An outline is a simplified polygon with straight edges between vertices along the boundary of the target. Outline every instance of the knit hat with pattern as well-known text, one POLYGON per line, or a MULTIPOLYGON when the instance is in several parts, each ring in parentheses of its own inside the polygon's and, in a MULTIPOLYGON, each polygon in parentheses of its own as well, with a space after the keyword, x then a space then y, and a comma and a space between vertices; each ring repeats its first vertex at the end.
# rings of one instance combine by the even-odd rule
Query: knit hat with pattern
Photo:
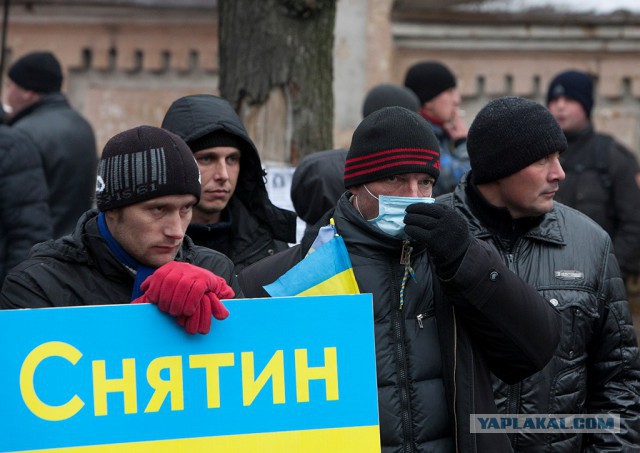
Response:
POLYGON ((192 194, 199 200, 201 189, 199 169, 191 150, 180 137, 164 129, 151 126, 140 126, 118 134, 109 140, 105 146, 99 163, 96 190, 97 207, 101 211, 126 206, 162 196, 192 194))
POLYGON ((378 110, 365 117, 354 132, 345 164, 344 183, 346 188, 356 185, 378 180, 393 175, 409 173, 426 173, 437 179, 440 173, 439 144, 429 124, 418 114, 402 107, 392 106, 378 110))
POLYGON ((513 174, 539 160, 556 152, 564 152, 567 147, 566 138, 559 125, 548 109, 536 102, 521 97, 509 96, 493 100, 480 110, 470 127, 467 139, 467 146, 474 183, 479 184, 495 181, 513 174))

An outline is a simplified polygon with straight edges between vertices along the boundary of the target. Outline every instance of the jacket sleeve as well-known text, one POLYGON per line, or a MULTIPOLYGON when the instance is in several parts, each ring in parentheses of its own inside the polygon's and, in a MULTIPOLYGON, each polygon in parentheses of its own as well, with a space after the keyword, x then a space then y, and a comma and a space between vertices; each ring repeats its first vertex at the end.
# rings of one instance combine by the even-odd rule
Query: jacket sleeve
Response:
POLYGON ((35 244, 52 238, 53 234, 48 202, 48 189, 41 160, 37 150, 32 147, 28 137, 16 137, 16 131, 1 130, 0 135, 0 194, 0 217, 3 227, 5 249, 0 253, 4 253, 0 266, 0 279, 4 277, 7 271, 28 257, 31 247, 35 244))
POLYGON ((515 383, 542 369, 552 357, 559 342, 561 331, 561 318, 559 312, 532 287, 507 268, 499 254, 489 245, 474 238, 456 274, 451 279, 442 282, 445 295, 454 305, 459 318, 469 332, 476 346, 487 361, 490 369, 497 377, 507 383, 515 383))
POLYGON ((5 277, 0 294, 0 309, 44 308, 50 307, 54 306, 47 292, 47 286, 40 284, 38 279, 33 278, 30 267, 39 265, 33 263, 31 259, 20 264, 5 277))
POLYGON ((637 451, 640 444, 640 359, 635 331, 632 322, 623 282, 619 275, 618 266, 614 255, 611 251, 605 264, 605 272, 599 316, 595 324, 591 341, 588 347, 588 395, 585 412, 595 414, 616 414, 620 416, 620 424, 621 430, 620 434, 598 433, 588 434, 585 438, 585 451, 599 452, 604 451, 637 451))
POLYGON ((261 260, 243 269, 238 275, 238 280, 246 298, 251 298, 270 297, 268 293, 264 290, 263 286, 272 283, 294 266, 302 259, 301 254, 302 253, 300 243, 292 247, 261 260))
POLYGON ((614 204, 612 208, 616 218, 616 226, 615 231, 612 235, 615 251, 623 276, 640 272, 640 188, 636 181, 636 176, 639 171, 637 160, 633 154, 619 145, 619 158, 611 160, 610 167, 611 181, 613 194, 610 201, 614 204))
POLYGON ((225 255, 217 251, 205 247, 193 245, 191 239, 187 239, 191 248, 191 253, 187 256, 187 261, 193 264, 206 269, 218 276, 224 278, 226 282, 233 290, 235 294, 234 298, 240 298, 244 297, 235 272, 233 262, 225 255))

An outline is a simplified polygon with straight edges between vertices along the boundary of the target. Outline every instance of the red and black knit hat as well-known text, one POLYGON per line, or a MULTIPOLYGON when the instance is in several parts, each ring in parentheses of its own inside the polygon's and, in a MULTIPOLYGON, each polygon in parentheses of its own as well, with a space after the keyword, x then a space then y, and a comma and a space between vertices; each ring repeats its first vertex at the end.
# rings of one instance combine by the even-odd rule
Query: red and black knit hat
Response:
POLYGON ((380 109, 367 116, 355 130, 345 163, 344 182, 346 188, 399 174, 412 173, 426 173, 437 179, 440 173, 439 144, 429 124, 418 114, 402 107, 393 106, 380 109))

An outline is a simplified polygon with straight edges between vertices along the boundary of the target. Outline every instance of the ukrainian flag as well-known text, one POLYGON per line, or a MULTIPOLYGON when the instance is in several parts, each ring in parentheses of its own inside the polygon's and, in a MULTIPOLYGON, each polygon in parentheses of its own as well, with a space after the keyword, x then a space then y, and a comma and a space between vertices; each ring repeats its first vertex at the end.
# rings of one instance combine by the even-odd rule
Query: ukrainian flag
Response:
POLYGON ((308 254, 305 258, 274 282, 264 287, 267 292, 273 297, 294 296, 329 295, 360 294, 350 260, 343 238, 336 234, 332 239, 323 244, 312 253, 308 254))

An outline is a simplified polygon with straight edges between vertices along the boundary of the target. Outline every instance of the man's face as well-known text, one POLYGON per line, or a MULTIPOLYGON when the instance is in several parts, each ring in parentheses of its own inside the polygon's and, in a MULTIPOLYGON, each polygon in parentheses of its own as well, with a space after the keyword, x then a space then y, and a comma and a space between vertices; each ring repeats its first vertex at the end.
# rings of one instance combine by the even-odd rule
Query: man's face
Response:
POLYGON ((392 176, 357 186, 352 186, 349 190, 355 197, 353 204, 367 221, 378 216, 379 212, 378 210, 379 206, 378 201, 375 197, 382 195, 389 196, 416 197, 430 197, 432 193, 433 187, 435 180, 432 176, 424 173, 409 173, 392 176))
POLYGON ((240 160, 241 154, 240 150, 234 147, 214 147, 201 150, 194 153, 201 175, 202 191, 200 201, 194 209, 193 223, 201 223, 206 224, 219 222, 220 214, 226 207, 236 188, 240 171, 240 160))
POLYGON ((579 102, 565 96, 560 96, 550 101, 548 107, 548 109, 555 118, 564 132, 571 133, 579 132, 587 126, 589 122, 587 115, 582 106, 579 102))
POLYGON ((457 88, 453 87, 441 93, 437 96, 429 101, 425 102, 422 107, 422 113, 429 117, 439 120, 444 123, 451 121, 454 119, 457 108, 461 102, 461 97, 457 88))
POLYGON ((516 173, 497 181, 496 185, 497 189, 494 194, 494 198, 489 200, 495 205, 508 208, 512 218, 531 217, 540 216, 552 210, 553 206, 553 199, 558 189, 559 183, 566 177, 559 160, 559 153, 554 153, 528 166, 516 173))
POLYGON ((13 116, 23 109, 37 101, 38 96, 35 92, 23 89, 14 83, 10 78, 6 77, 5 80, 3 104, 8 108, 6 112, 9 118, 13 116))
POLYGON ((193 206, 196 202, 196 197, 192 195, 170 195, 156 198, 124 207, 106 211, 105 215, 110 232, 119 244, 135 259, 144 265, 152 267, 159 267, 175 259, 183 241, 185 233, 191 219, 193 206))

